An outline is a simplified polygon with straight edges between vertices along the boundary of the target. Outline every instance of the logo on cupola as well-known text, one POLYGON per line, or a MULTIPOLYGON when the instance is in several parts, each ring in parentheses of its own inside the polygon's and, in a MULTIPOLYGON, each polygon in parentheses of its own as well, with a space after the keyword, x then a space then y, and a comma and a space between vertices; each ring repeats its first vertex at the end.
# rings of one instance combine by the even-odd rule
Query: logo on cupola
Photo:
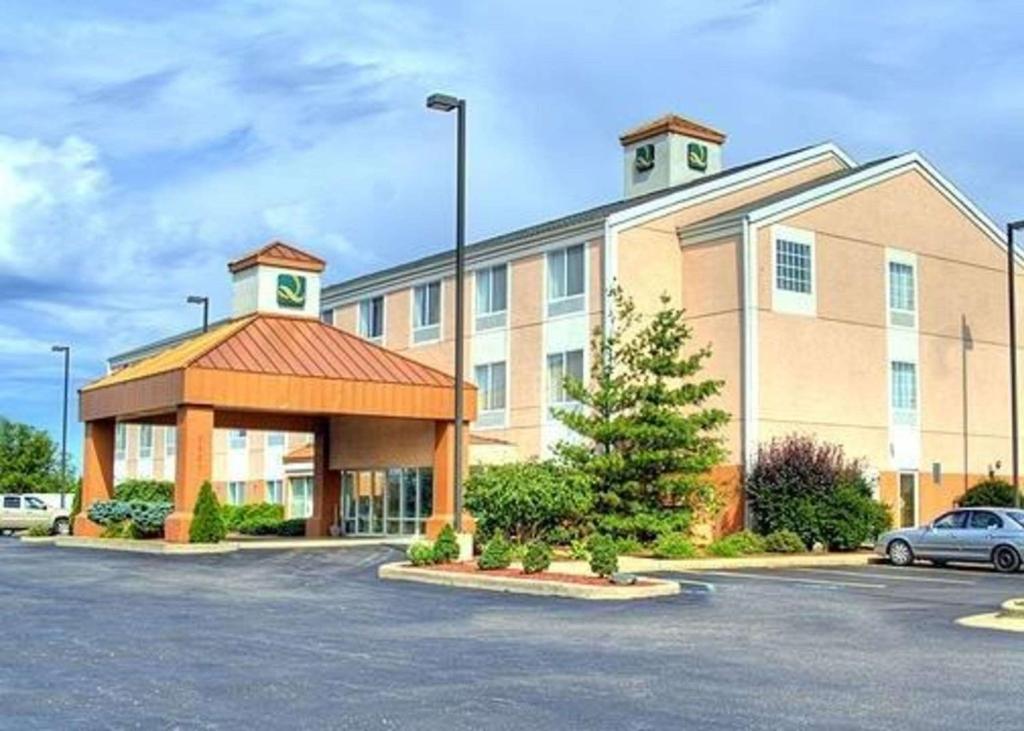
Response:
POLYGON ((276 300, 278 305, 285 308, 304 309, 306 302, 306 278, 300 275, 288 274, 279 274, 277 278, 276 300))

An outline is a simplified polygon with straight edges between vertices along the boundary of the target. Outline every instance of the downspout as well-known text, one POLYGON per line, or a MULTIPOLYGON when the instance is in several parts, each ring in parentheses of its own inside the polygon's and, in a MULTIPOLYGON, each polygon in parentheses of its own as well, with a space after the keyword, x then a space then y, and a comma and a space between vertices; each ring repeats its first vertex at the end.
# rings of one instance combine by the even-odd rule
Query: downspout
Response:
MULTIPOLYGON (((742 381, 741 406, 743 422, 742 435, 743 448, 741 469, 744 479, 756 459, 759 438, 758 429, 759 402, 758 361, 758 297, 757 226, 752 226, 748 216, 744 216, 742 223, 741 257, 742 267, 742 381)), ((751 525, 749 506, 744 492, 744 526, 749 529, 751 525)))

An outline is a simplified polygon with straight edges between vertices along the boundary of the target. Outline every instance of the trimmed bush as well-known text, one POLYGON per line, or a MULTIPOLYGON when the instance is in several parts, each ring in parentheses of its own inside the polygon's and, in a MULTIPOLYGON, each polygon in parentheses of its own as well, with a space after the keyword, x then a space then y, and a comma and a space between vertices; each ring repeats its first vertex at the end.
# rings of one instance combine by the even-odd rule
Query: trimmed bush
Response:
POLYGON ((1015 507, 1015 491, 1011 484, 998 478, 990 477, 968 489, 961 497, 958 502, 962 507, 1015 507))
POLYGON ((661 536, 670 533, 687 533, 692 523, 692 514, 690 510, 682 508, 674 508, 640 513, 630 516, 625 516, 612 514, 600 516, 597 520, 598 532, 616 539, 631 539, 645 545, 655 541, 661 536))
POLYGON ((508 540, 499 532, 487 542, 482 553, 478 559, 477 564, 481 570, 491 570, 508 568, 512 561, 512 547, 508 540))
POLYGON ((588 547, 590 555, 590 568, 593 573, 602 577, 609 577, 618 570, 618 556, 615 541, 610 537, 596 534, 589 542, 588 547))
POLYGON ((224 539, 226 530, 216 495, 209 481, 205 481, 202 485, 194 509, 193 519, 190 528, 189 537, 190 543, 217 543, 224 539))
POLYGON ((790 530, 779 530, 766 535, 764 541, 765 551, 773 553, 799 553, 804 552, 808 549, 804 544, 799 535, 790 530))
POLYGON ((457 561, 459 557, 459 547, 454 529, 450 524, 446 524, 439 534, 433 545, 435 563, 446 563, 457 561))
POLYGON ((663 534, 656 542, 653 548, 653 553, 655 557, 665 559, 674 559, 691 558, 696 556, 696 550, 692 543, 687 536, 679 533, 663 534))
POLYGON ((407 557, 414 566, 427 566, 435 563, 435 556, 433 548, 428 542, 418 542, 411 545, 407 552, 407 557))
POLYGON ((289 537, 297 537, 306 535, 306 518, 292 518, 283 520, 278 523, 278 535, 289 537))
POLYGON ((130 521, 124 520, 106 524, 100 535, 101 538, 111 538, 118 539, 134 537, 132 531, 130 521))
POLYGON ((524 574, 532 574, 542 572, 547 570, 551 564, 552 556, 551 550, 548 545, 541 541, 534 541, 527 545, 525 554, 522 561, 524 574))
POLYGON ((587 541, 580 539, 571 541, 569 550, 570 558, 574 560, 578 560, 589 561, 590 555, 587 546, 587 541))
POLYGON ((823 540, 830 550, 847 551, 856 549, 863 544, 874 541, 879 535, 889 529, 891 522, 891 514, 885 506, 872 498, 870 488, 861 477, 842 483, 826 501, 823 509, 818 512, 823 540))
POLYGON ((52 526, 48 524, 38 523, 31 526, 25 533, 30 537, 46 537, 52 535, 52 526))
POLYGON ((114 498, 119 501, 130 502, 160 502, 173 503, 174 495, 174 483, 167 481, 140 479, 129 479, 118 484, 114 490, 114 498))
POLYGON ((714 542, 708 546, 707 552, 714 556, 726 558, 736 557, 765 552, 766 548, 764 539, 760 536, 749 531, 740 531, 714 542))
POLYGON ((465 505, 474 517, 479 535, 490 536, 501 533, 521 543, 547 536, 551 531, 572 525, 584 517, 591 507, 591 494, 585 479, 548 461, 540 462, 533 461, 480 467, 474 470, 466 482, 465 505))
POLYGON ((226 530, 230 532, 247 532, 241 529, 244 524, 280 522, 284 519, 284 505, 262 502, 260 503, 250 503, 242 505, 222 505, 220 509, 226 530))
POLYGON ((633 537, 623 537, 615 539, 616 551, 618 555, 626 555, 635 554, 643 552, 644 548, 643 544, 637 539, 633 537))
POLYGON ((90 520, 102 526, 108 526, 130 522, 133 527, 133 536, 141 538, 154 537, 162 534, 167 516, 172 512, 173 506, 170 502, 112 501, 98 501, 92 504, 87 513, 90 520))

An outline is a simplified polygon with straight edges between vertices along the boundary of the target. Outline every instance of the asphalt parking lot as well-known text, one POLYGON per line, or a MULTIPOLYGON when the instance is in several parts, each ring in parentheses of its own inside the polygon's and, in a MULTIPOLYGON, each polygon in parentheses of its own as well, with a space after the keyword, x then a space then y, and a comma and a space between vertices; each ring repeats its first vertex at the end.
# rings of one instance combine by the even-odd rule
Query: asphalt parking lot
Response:
POLYGON ((204 557, 149 556, 27 546, 0 538, 0 728, 76 728, 611 729, 1019 729, 1023 727, 1024 636, 959 627, 954 618, 993 609, 1005 598, 1024 595, 1024 574, 1003 577, 989 570, 873 567, 829 570, 745 571, 676 575, 684 582, 711 582, 713 592, 689 583, 681 596, 633 603, 600 603, 471 592, 376 580, 376 565, 401 555, 382 546, 319 552, 250 552, 204 557))

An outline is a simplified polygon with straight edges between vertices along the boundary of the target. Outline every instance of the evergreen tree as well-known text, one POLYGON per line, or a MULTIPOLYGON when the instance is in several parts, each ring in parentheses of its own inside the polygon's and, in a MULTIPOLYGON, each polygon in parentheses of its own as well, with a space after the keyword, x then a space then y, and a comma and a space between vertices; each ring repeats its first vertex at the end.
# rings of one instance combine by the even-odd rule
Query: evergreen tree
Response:
POLYGON ((205 481, 202 485, 194 507, 193 518, 190 526, 189 537, 190 543, 217 543, 224 539, 226 533, 226 529, 220 509, 219 502, 209 481, 205 481))
POLYGON ((590 346, 594 355, 589 384, 569 377, 564 385, 567 393, 579 406, 556 409, 553 415, 580 438, 563 441, 556 446, 556 453, 567 466, 586 475, 594 492, 597 529, 606 534, 649 541, 661 534, 687 528, 690 515, 686 508, 707 510, 714 507, 714 489, 707 475, 726 456, 719 432, 730 416, 721 409, 707 407, 708 400, 720 394, 723 382, 698 377, 711 352, 708 346, 687 352, 692 332, 684 320, 684 310, 672 307, 666 294, 661 297, 661 308, 653 315, 641 316, 629 298, 617 287, 612 291, 615 313, 614 324, 608 333, 595 329, 590 346))

